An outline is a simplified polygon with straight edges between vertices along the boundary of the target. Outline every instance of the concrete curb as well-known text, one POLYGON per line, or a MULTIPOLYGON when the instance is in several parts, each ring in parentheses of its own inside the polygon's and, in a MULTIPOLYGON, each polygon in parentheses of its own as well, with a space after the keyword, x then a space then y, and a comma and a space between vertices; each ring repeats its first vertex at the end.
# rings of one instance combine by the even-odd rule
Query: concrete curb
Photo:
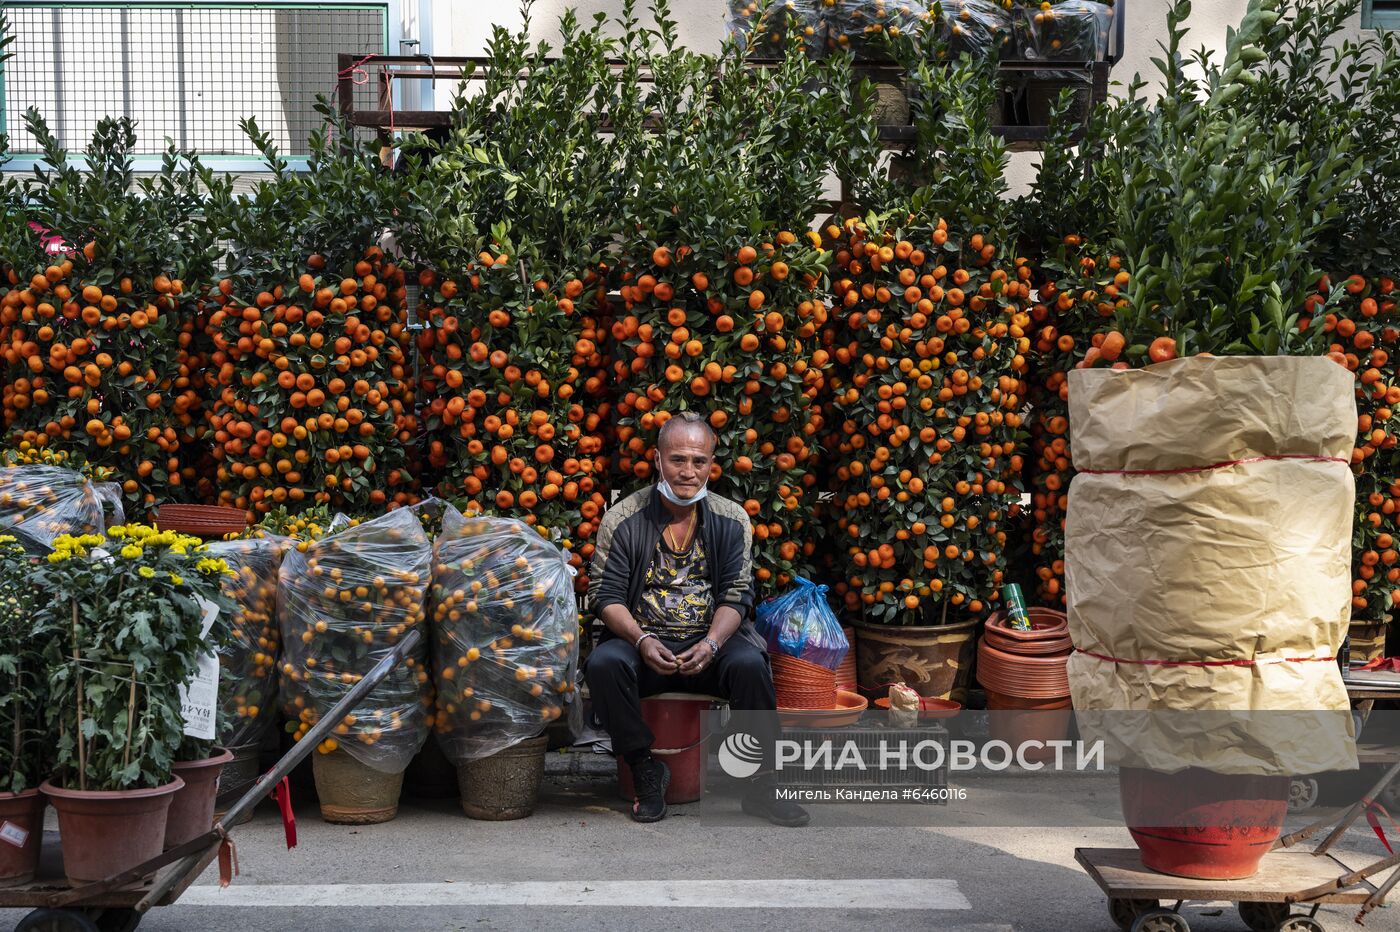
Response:
POLYGON ((616 775, 617 769, 616 760, 610 755, 587 751, 563 750, 548 753, 545 759, 545 775, 552 777, 611 777, 616 775))

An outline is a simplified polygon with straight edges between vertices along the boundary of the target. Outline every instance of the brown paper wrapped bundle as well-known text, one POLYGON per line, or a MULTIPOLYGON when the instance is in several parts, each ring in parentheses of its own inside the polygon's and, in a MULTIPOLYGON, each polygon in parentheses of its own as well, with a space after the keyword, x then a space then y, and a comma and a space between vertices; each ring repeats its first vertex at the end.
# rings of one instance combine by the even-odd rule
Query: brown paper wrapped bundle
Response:
POLYGON ((1077 471, 1069 492, 1066 563, 1070 631, 1077 650, 1068 663, 1074 705, 1095 736, 1107 738, 1109 761, 1171 772, 1191 765, 1226 773, 1297 774, 1357 767, 1348 699, 1335 658, 1348 625, 1354 478, 1348 466, 1356 423, 1353 375, 1327 358, 1197 358, 1176 360, 1137 371, 1080 370, 1070 374, 1071 444, 1077 471))

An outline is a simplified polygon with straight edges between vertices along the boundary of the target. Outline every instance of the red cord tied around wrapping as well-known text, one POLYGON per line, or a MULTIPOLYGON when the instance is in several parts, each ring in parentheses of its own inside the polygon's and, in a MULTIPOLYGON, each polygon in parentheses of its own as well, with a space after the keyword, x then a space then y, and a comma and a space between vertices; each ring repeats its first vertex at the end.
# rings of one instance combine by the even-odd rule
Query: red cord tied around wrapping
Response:
POLYGON ((1137 665, 1171 667, 1249 667, 1270 665, 1279 663, 1336 662, 1336 656, 1313 657, 1282 657, 1259 660, 1255 659, 1204 660, 1194 661, 1186 661, 1151 659, 1125 658, 1114 657, 1075 647, 1075 652, 1106 662, 1137 665))
MULTIPOLYGON (((1252 463, 1276 461, 1296 461, 1350 464, 1350 459, 1310 454, 1275 454, 1223 461, 1205 466, 1150 469, 1099 470, 1091 469, 1076 470, 1081 474, 1094 475, 1171 475, 1207 472, 1252 463)), ((1186 661, 1151 659, 1122 658, 1105 655, 1075 647, 1076 652, 1105 662, 1164 667, 1249 667, 1287 662, 1297 663, 1310 662, 1336 662, 1336 656, 1314 657, 1282 657, 1263 660, 1243 659, 1186 661)))
POLYGON ((1345 458, 1306 454, 1275 454, 1224 461, 1204 466, 1182 467, 1154 469, 1116 469, 1112 470, 1078 469, 1078 473, 1092 475, 1170 475, 1206 472, 1242 465, 1262 462, 1283 461, 1328 462, 1350 465, 1350 460, 1345 458))

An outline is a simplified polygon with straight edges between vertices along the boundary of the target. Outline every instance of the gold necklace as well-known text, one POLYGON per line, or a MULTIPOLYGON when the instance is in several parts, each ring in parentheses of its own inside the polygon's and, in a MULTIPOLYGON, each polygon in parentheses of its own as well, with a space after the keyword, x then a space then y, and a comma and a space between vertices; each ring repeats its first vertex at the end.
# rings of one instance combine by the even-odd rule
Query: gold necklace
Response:
POLYGON ((681 554, 688 552, 690 546, 693 541, 693 531, 696 521, 696 512, 692 510, 687 527, 685 540, 686 542, 684 547, 677 544, 675 535, 669 524, 665 531, 670 533, 670 543, 674 553, 681 554))

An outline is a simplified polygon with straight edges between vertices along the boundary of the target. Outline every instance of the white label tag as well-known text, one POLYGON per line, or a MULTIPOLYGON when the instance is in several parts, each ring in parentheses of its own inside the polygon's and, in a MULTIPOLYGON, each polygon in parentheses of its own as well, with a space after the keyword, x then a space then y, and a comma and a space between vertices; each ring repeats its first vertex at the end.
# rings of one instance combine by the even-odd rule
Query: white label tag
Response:
POLYGON ((201 625, 201 639, 207 638, 214 622, 217 618, 219 610, 217 604, 202 597, 197 597, 197 601, 200 605, 203 611, 203 615, 201 625))
MULTIPOLYGON (((181 688, 182 711, 184 720, 184 734, 197 739, 212 740, 216 737, 216 715, 220 666, 217 656, 211 652, 200 657, 197 671, 191 682, 181 688)), ((218 605, 200 597, 199 602, 203 610, 201 637, 207 637, 218 614, 218 605)))
POLYGON ((24 848, 30 833, 16 823, 5 821, 0 826, 0 840, 19 848, 24 848))

